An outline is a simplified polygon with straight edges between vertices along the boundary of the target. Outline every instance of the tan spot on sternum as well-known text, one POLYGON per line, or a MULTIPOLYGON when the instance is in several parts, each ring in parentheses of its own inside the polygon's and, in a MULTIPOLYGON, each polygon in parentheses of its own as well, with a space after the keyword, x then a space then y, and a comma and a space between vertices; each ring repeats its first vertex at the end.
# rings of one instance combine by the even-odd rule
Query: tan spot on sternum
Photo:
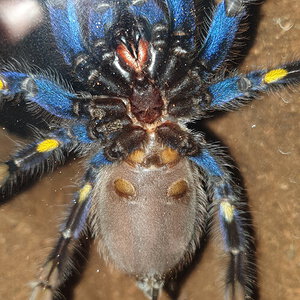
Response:
POLYGON ((132 183, 122 178, 120 178, 114 181, 114 187, 117 194, 122 197, 128 198, 134 196, 136 192, 135 188, 132 183))
POLYGON ((127 160, 129 163, 140 164, 142 163, 145 157, 145 152, 142 150, 136 150, 130 154, 127 159, 127 160))
POLYGON ((174 182, 170 185, 168 189, 167 194, 170 197, 172 197, 176 199, 182 198, 187 193, 188 189, 188 185, 186 181, 182 179, 181 179, 174 182))
POLYGON ((174 163, 178 161, 180 157, 178 152, 177 151, 170 148, 165 148, 161 153, 161 159, 163 164, 167 164, 174 163))

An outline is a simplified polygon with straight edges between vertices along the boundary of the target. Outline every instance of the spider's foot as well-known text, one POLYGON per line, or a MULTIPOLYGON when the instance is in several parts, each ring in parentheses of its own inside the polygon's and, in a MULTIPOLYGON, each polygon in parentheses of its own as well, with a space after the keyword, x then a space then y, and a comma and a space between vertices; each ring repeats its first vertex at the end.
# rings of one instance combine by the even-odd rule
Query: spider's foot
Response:
POLYGON ((51 287, 49 286, 47 286, 42 283, 36 283, 32 291, 32 293, 29 299, 30 300, 53 300, 54 294, 54 293, 51 287))
MULTIPOLYGON (((228 233, 228 237, 225 239, 231 239, 231 244, 228 248, 230 257, 227 272, 226 281, 225 296, 225 300, 239 300, 254 299, 251 297, 252 291, 252 286, 251 282, 253 278, 250 274, 249 263, 247 256, 249 256, 246 249, 243 249, 240 245, 239 247, 233 246, 237 243, 232 240, 237 239, 242 239, 242 236, 238 236, 234 237, 233 233, 228 233)), ((231 231, 235 231, 233 223, 230 225, 231 231)))
POLYGON ((32 284, 32 292, 30 298, 30 300, 52 300, 54 299, 54 295, 57 293, 58 289, 57 289, 59 282, 59 273, 57 265, 57 262, 54 260, 49 260, 41 270, 41 273, 38 281, 32 284))

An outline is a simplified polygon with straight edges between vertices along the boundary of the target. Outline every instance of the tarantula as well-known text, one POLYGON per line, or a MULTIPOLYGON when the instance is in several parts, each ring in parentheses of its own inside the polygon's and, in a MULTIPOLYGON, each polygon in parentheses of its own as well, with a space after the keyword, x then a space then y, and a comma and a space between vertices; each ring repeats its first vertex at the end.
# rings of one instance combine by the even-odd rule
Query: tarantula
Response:
POLYGON ((233 181, 225 158, 219 148, 207 142, 202 132, 196 134, 186 126, 189 122, 210 117, 213 112, 235 109, 257 97, 259 93, 290 84, 298 83, 300 78, 299 61, 264 70, 258 70, 242 75, 229 68, 233 52, 239 46, 236 42, 252 1, 242 0, 225 0, 216 5, 212 0, 48 0, 46 4, 57 46, 66 63, 72 70, 73 84, 64 84, 42 74, 3 69, 0 73, 0 101, 25 101, 31 107, 37 108, 53 117, 48 130, 43 130, 40 136, 18 151, 7 161, 0 164, 0 185, 3 193, 23 176, 29 176, 35 171, 62 164, 64 155, 70 152, 87 158, 85 173, 78 191, 73 197, 68 215, 60 230, 60 236, 46 261, 32 293, 31 299, 52 299, 69 273, 69 261, 74 252, 73 247, 90 225, 94 236, 100 240, 101 252, 121 270, 137 278, 138 286, 153 300, 158 299, 159 293, 166 281, 191 260, 203 237, 212 218, 218 226, 224 243, 224 251, 229 257, 225 292, 228 299, 248 299, 252 297, 255 279, 251 274, 251 240, 248 221, 245 215, 245 204, 238 187, 233 181), (206 26, 199 26, 201 16, 206 26))

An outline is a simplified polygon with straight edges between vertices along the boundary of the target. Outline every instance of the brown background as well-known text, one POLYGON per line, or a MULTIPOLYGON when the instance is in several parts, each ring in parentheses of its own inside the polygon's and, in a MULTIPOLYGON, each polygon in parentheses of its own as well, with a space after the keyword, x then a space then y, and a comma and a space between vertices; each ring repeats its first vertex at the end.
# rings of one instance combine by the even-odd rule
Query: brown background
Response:
MULTIPOLYGON (((300 299, 300 203, 298 199, 299 190, 299 108, 300 88, 296 88, 293 93, 284 92, 268 95, 237 112, 224 115, 216 120, 210 120, 209 126, 230 150, 243 176, 255 225, 258 243, 259 284, 261 300, 277 300, 300 299)), ((75 186, 73 178, 78 176, 80 169, 75 163, 63 168, 44 178, 0 208, 0 299, 15 300, 25 300, 29 292, 29 282, 36 278, 38 267, 50 249, 56 236, 58 224, 75 186)), ((300 58, 300 7, 299 0, 267 0, 262 7, 258 33, 253 46, 242 67, 243 71, 250 70, 263 66, 269 66, 290 60, 300 58)), ((129 300, 143 299, 143 295, 135 286, 135 282, 123 274, 106 266, 102 259, 96 254, 96 248, 93 244, 88 263, 81 280, 74 292, 74 300, 81 299, 95 300, 106 299, 125 299, 129 300)), ((201 260, 184 284, 179 300, 200 300, 222 299, 222 265, 220 261, 221 254, 217 242, 212 241, 208 246, 201 260)), ((6 159, 18 138, 1 129, 0 134, 0 158, 6 159)), ((169 298, 164 294, 160 299, 165 300, 169 298)))

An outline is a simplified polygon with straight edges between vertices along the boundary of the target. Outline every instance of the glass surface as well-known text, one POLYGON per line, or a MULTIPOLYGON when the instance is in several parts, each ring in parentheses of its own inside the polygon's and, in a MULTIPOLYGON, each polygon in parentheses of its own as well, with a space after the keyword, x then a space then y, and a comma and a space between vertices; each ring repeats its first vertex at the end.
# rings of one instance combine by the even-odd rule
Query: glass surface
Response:
MULTIPOLYGON (((261 293, 261 300, 279 300, 300 299, 299 283, 300 279, 300 212, 299 157, 300 153, 299 134, 299 111, 300 87, 276 94, 272 93, 264 96, 237 112, 228 113, 207 122, 205 126, 214 132, 213 137, 228 147, 243 177, 253 216, 258 244, 259 282, 261 293)), ((0 299, 17 300, 25 300, 29 293, 29 282, 36 280, 39 268, 50 250, 57 235, 57 229, 77 182, 74 178, 80 178, 83 169, 79 164, 64 167, 45 177, 0 207, 0 299)), ((60 74, 68 81, 70 76, 61 56, 57 51, 47 15, 44 11, 44 1, 31 1, 37 8, 36 14, 31 13, 12 18, 28 18, 27 30, 11 28, 15 34, 9 34, 8 28, 17 26, 4 19, 4 2, 9 5, 9 11, 13 13, 21 2, 24 6, 25 0, 0 0, 0 66, 17 65, 24 67, 56 70, 60 74)), ((244 72, 265 66, 273 66, 283 62, 299 59, 300 47, 300 9, 299 0, 282 0, 280 1, 266 1, 261 7, 257 34, 253 42, 253 46, 240 69, 244 72)), ((91 254, 81 281, 67 299, 85 299, 89 300, 104 299, 116 300, 123 299, 137 300, 143 297, 133 280, 116 270, 112 271, 96 253, 96 247, 92 246, 91 254)), ((190 272, 190 276, 184 281, 180 299, 196 300, 222 299, 222 282, 220 274, 224 271, 220 262, 221 244, 213 240, 207 245, 201 260, 190 272)), ((23 103, 16 105, 0 104, 0 161, 6 160, 10 154, 16 151, 16 141, 24 141, 32 131, 30 126, 46 128, 46 120, 29 113, 23 103)), ((168 300, 164 294, 160 300, 168 300)))

